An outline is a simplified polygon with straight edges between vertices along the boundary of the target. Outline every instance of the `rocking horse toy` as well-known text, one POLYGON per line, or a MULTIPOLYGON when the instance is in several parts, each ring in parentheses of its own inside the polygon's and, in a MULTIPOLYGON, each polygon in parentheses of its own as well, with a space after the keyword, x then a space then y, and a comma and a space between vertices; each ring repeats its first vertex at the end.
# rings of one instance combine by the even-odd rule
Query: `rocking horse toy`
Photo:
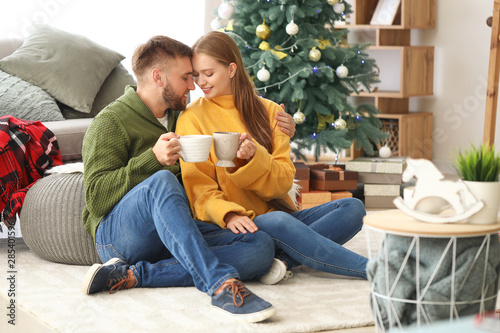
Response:
POLYGON ((484 207, 484 203, 476 199, 464 182, 460 180, 456 181, 444 180, 444 176, 434 165, 431 161, 424 159, 415 159, 407 158, 407 167, 402 176, 402 180, 406 182, 410 181, 413 177, 417 178, 413 192, 404 198, 398 197, 393 201, 397 208, 398 208, 406 214, 424 222, 443 223, 452 223, 465 220, 478 212, 484 207), (444 211, 454 211, 453 215, 447 214, 442 214, 444 211))

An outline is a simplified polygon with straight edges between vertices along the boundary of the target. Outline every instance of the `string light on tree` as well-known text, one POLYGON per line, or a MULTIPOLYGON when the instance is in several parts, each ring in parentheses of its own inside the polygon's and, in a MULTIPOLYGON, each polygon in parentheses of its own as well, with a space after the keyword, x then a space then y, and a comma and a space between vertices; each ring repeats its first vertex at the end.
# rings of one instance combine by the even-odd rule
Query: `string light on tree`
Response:
POLYGON ((286 27, 286 32, 291 36, 296 35, 298 33, 299 29, 298 25, 294 23, 293 19, 286 27))
POLYGON ((312 61, 316 62, 320 60, 321 58, 321 52, 319 50, 314 47, 314 48, 311 49, 309 53, 309 59, 312 61))
POLYGON ((348 76, 349 72, 347 67, 343 65, 341 65, 336 69, 336 73, 339 78, 344 78, 348 76))
POLYGON ((234 12, 234 8, 228 3, 227 2, 223 2, 218 8, 218 15, 222 18, 226 20, 228 20, 232 18, 234 12))
POLYGON ((256 31, 256 33, 257 37, 263 40, 266 40, 271 36, 272 32, 269 26, 265 23, 265 18, 263 22, 263 23, 257 26, 256 31))
POLYGON ((343 2, 339 2, 333 5, 333 9, 335 13, 340 14, 344 12, 345 10, 345 4, 343 2))
POLYGON ((257 78, 262 82, 268 81, 269 80, 271 76, 269 71, 264 67, 262 67, 257 73, 257 78))

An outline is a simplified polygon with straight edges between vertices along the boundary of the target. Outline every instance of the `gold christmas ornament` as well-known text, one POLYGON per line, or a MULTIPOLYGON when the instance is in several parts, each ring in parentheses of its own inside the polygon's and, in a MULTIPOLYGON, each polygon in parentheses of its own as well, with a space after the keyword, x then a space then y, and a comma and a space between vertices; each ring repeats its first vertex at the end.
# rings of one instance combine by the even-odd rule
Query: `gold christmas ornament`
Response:
POLYGON ((328 4, 333 6, 334 5, 340 1, 338 0, 327 0, 327 2, 328 4))
POLYGON ((334 123, 334 128, 337 130, 341 130, 345 129, 347 125, 345 120, 341 119, 343 118, 338 118, 334 123))
POLYGON ((264 19, 262 24, 257 26, 256 31, 256 33, 257 37, 263 40, 267 40, 271 35, 272 32, 270 28, 266 23, 265 25, 265 19, 264 19))
POLYGON ((309 58, 310 60, 315 62, 319 61, 321 57, 321 53, 318 49, 314 48, 312 48, 309 53, 309 58))

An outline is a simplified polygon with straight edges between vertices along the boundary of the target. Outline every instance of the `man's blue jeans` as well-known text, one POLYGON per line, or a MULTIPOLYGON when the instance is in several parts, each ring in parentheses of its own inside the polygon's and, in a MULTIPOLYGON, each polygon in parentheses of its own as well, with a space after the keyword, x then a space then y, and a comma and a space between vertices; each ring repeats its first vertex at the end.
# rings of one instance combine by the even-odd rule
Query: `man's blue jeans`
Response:
POLYGON ((272 212, 258 216, 254 220, 260 231, 264 231, 272 237, 275 243, 278 258, 286 262, 288 268, 292 268, 298 265, 302 264, 314 269, 335 274, 366 278, 366 269, 367 259, 347 249, 342 246, 362 229, 362 219, 366 212, 364 205, 360 200, 353 198, 347 198, 334 201, 315 207, 290 214, 283 212, 272 212))
POLYGON ((223 229, 216 225, 193 220, 184 189, 173 174, 168 171, 159 171, 129 191, 107 216, 103 218, 96 232, 96 242, 99 255, 103 262, 115 257, 120 258, 129 264, 137 280, 136 287, 148 287, 193 286, 210 295, 228 278, 250 279, 265 274, 269 269, 275 254, 274 244, 270 236, 263 232, 235 234, 228 229, 223 229))

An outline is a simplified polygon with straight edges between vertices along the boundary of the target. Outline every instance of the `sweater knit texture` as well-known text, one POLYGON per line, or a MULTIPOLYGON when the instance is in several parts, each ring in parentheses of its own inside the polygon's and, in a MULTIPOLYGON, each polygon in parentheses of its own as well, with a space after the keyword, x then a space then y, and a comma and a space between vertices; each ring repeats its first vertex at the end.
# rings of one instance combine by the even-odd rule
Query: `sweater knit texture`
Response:
MULTIPOLYGON (((162 134, 167 133, 167 129, 161 124, 136 93, 136 87, 127 86, 123 95, 100 112, 91 123, 85 135, 83 143, 82 154, 85 170, 84 174, 85 196, 86 203, 83 214, 83 223, 86 231, 90 233, 95 239, 95 232, 102 218, 111 211, 116 204, 133 188, 156 172, 164 169, 173 172, 180 180, 180 166, 178 162, 170 167, 160 165, 153 152, 152 148, 162 134)), ((169 110, 168 132, 175 131, 176 120, 180 112, 169 110)))
MULTIPOLYGON (((261 145, 254 140, 257 147, 256 153, 250 161, 235 159, 236 167, 232 168, 216 167, 217 158, 212 144, 208 161, 199 163, 187 163, 181 160, 183 182, 195 219, 214 223, 225 228, 224 218, 227 213, 232 212, 251 218, 272 211, 267 202, 272 199, 285 198, 290 205, 295 206, 287 194, 292 186, 295 173, 295 168, 290 158, 290 150, 289 137, 280 130, 275 119, 276 113, 282 109, 275 103, 266 99, 261 99, 267 109, 272 130, 273 150, 272 155, 261 145)), ((224 95, 209 99, 202 97, 192 102, 179 118, 176 133, 180 135, 201 134, 211 135, 219 131, 244 133, 248 131, 235 107, 232 95, 224 95)))

